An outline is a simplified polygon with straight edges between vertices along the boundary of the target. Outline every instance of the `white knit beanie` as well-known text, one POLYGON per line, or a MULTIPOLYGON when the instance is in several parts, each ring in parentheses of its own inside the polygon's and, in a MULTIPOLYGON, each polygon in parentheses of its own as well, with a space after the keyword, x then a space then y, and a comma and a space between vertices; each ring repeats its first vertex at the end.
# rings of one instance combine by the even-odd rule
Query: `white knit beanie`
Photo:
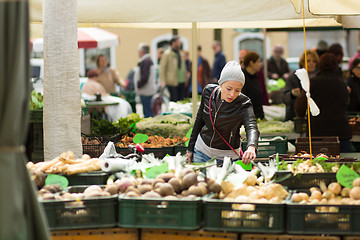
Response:
POLYGON ((240 82, 244 87, 245 81, 245 77, 243 72, 242 72, 240 64, 236 61, 229 61, 224 67, 222 70, 219 81, 218 80, 219 85, 220 85, 227 81, 236 81, 240 82))

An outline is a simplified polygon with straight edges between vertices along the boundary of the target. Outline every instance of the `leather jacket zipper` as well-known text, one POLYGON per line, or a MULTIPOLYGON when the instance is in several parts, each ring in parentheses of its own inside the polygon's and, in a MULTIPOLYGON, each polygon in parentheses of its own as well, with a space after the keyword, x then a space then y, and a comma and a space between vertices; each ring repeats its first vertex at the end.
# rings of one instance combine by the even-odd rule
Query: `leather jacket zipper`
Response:
POLYGON ((210 146, 211 148, 212 144, 215 134, 215 130, 214 127, 215 129, 215 124, 217 116, 218 113, 223 102, 222 100, 221 103, 218 108, 215 114, 213 124, 214 124, 213 129, 213 135, 210 142, 210 146))
POLYGON ((233 136, 233 132, 231 132, 230 137, 228 142, 229 142, 230 145, 231 141, 231 140, 233 136))

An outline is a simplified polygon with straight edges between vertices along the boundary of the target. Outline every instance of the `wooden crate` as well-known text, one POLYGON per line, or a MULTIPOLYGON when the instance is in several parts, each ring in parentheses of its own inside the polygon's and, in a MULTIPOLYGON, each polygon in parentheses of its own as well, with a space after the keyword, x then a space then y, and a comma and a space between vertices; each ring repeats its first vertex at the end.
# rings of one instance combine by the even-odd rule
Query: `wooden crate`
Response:
POLYGON ((360 236, 343 236, 343 238, 341 239, 346 240, 360 240, 360 236))
POLYGON ((158 230, 146 229, 142 229, 141 232, 141 240, 170 240, 168 239, 175 240, 185 240, 183 239, 190 240, 218 240, 222 239, 233 240, 237 240, 239 236, 235 233, 210 232, 209 232, 201 230, 197 231, 188 231, 166 230, 158 230))
POLYGON ((104 228, 102 229, 91 229, 77 230, 73 230, 51 231, 51 240, 139 240, 139 230, 137 229, 110 228, 104 228))
POLYGON ((240 239, 243 240, 340 240, 341 238, 337 236, 327 236, 309 235, 287 235, 289 234, 284 235, 262 234, 242 234, 240 239))

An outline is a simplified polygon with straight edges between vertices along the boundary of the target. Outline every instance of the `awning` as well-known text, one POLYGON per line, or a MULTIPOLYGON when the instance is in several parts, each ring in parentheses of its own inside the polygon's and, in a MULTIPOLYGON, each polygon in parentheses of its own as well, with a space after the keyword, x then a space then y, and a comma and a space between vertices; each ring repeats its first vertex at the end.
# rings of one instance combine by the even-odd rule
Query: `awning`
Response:
MULTIPOLYGON (((119 45, 119 39, 118 35, 112 33, 99 28, 78 28, 78 48, 106 48, 119 45)), ((42 52, 43 50, 43 38, 39 38, 35 39, 30 39, 30 40, 32 51, 37 52, 42 52)))

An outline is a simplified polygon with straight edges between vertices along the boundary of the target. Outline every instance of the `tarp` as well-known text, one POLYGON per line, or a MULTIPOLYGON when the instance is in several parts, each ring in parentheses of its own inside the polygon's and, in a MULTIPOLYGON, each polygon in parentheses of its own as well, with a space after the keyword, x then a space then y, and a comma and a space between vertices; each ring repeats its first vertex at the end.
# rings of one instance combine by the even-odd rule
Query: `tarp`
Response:
POLYGON ((0 0, 0 105, 0 192, 0 239, 8 240, 42 240, 49 239, 49 233, 43 209, 38 202, 34 184, 31 180, 25 165, 27 161, 24 144, 27 136, 30 87, 29 48, 29 22, 28 1, 24 0, 0 0))
MULTIPOLYGON (((78 33, 78 48, 106 48, 115 46, 119 45, 119 36, 110 32, 104 30, 99 28, 91 27, 93 28, 78 28, 77 35, 78 33)), ((30 39, 31 47, 32 47, 32 51, 37 52, 43 52, 43 38, 38 38, 34 39, 30 39)))
MULTIPOLYGON (((243 21, 248 22, 252 21, 296 19, 302 19, 301 11, 296 12, 293 4, 288 0, 212 0, 184 0, 180 1, 176 0, 153 0, 149 1, 139 0, 105 0, 101 1, 95 0, 77 0, 78 10, 78 23, 168 23, 177 22, 181 23, 188 22, 236 22, 243 21)), ((30 0, 31 12, 31 22, 42 22, 42 0, 30 0)), ((307 10, 307 3, 305 8, 305 18, 319 18, 307 10)))

